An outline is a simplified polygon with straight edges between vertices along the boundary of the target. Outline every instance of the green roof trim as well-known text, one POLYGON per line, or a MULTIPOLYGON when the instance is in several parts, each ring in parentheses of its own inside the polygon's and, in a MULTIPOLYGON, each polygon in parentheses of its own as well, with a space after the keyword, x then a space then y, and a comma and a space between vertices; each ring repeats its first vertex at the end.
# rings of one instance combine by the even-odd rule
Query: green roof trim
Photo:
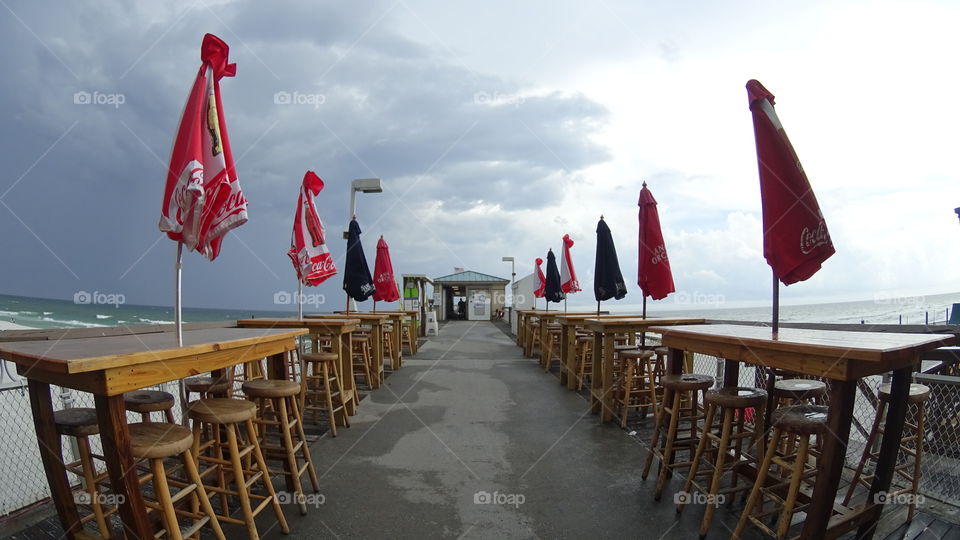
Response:
POLYGON ((457 273, 435 278, 432 280, 436 283, 453 283, 474 282, 497 283, 501 282, 505 284, 510 282, 508 279, 501 278, 473 271, 465 271, 457 273))

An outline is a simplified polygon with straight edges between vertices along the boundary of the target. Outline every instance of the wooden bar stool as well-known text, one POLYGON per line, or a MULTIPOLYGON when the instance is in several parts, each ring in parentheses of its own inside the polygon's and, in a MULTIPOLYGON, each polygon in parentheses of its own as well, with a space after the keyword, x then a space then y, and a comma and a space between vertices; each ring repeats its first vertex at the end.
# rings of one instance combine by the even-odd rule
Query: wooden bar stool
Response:
POLYGON ((708 375, 692 374, 665 375, 660 379, 664 389, 662 402, 656 418, 652 440, 642 475, 642 479, 647 479, 654 457, 659 459, 659 472, 655 490, 655 500, 660 500, 661 494, 669 474, 675 469, 691 465, 693 455, 701 436, 698 429, 698 421, 704 417, 699 408, 697 394, 703 394, 714 385, 715 379, 708 375), (674 462, 678 448, 688 450, 691 460, 683 462, 674 462), (689 437, 679 438, 678 433, 689 431, 689 437), (665 434, 663 427, 669 417, 669 426, 665 434), (681 430, 681 423, 686 424, 681 430))
POLYGON ((777 407, 790 405, 807 404, 817 404, 821 405, 825 404, 828 390, 827 384, 822 381, 814 379, 785 379, 777 380, 774 384, 772 392, 777 407))
POLYGON ((227 395, 230 389, 230 381, 224 378, 207 376, 198 376, 189 378, 184 380, 184 384, 187 394, 187 401, 189 402, 190 393, 198 393, 201 399, 227 395))
POLYGON ((152 484, 152 491, 157 500, 144 500, 148 510, 160 512, 166 537, 175 540, 180 540, 184 537, 199 537, 199 530, 208 523, 218 539, 226 539, 203 485, 191 449, 195 437, 189 429, 172 423, 158 423, 148 422, 129 424, 131 454, 138 460, 149 460, 151 475, 147 478, 152 484), (186 482, 168 480, 164 459, 179 457, 186 475, 186 482), (177 509, 175 505, 189 495, 191 510, 177 509), (188 518, 191 522, 186 530, 181 531, 179 517, 188 518), (170 483, 177 485, 179 489, 175 495, 171 496, 170 483))
POLYGON ((592 371, 592 360, 593 336, 578 336, 576 341, 577 345, 577 364, 576 368, 577 374, 577 392, 582 391, 585 379, 592 371))
POLYGON ((306 503, 300 478, 305 472, 309 473, 310 480, 315 492, 319 492, 319 484, 307 443, 298 403, 300 384, 286 380, 270 380, 262 379, 244 383, 243 388, 245 395, 258 404, 259 414, 254 421, 260 428, 261 437, 259 442, 266 458, 284 461, 285 471, 269 471, 274 474, 285 474, 292 485, 302 514, 306 514, 306 503), (264 405, 268 401, 272 404, 269 408, 264 405), (304 465, 298 464, 301 457, 304 465))
POLYGON ((217 473, 217 483, 203 482, 207 490, 220 494, 221 512, 215 516, 222 522, 246 525, 250 539, 259 539, 255 517, 268 506, 272 508, 283 533, 289 533, 289 528, 270 478, 269 471, 258 441, 257 432, 253 422, 257 412, 257 406, 251 401, 227 398, 206 398, 190 403, 187 414, 193 421, 193 449, 194 459, 209 466, 206 470, 201 470, 201 477, 206 478, 212 471, 217 473), (203 426, 211 426, 215 443, 202 454, 200 450, 203 426), (232 517, 228 502, 229 495, 239 498, 242 520, 232 517), (259 484, 267 491, 265 496, 254 492, 254 487, 259 484), (226 442, 221 439, 221 427, 226 434, 226 442), (255 508, 252 504, 252 500, 260 501, 255 508), (231 490, 231 484, 235 484, 236 488, 231 490))
MULTIPOLYGON (((920 384, 910 384, 908 400, 908 414, 899 448, 900 455, 905 456, 903 463, 898 463, 893 471, 903 478, 910 485, 885 495, 896 497, 910 494, 907 522, 912 521, 915 514, 918 488, 921 474, 921 463, 925 433, 925 405, 930 397, 930 387, 920 384), (911 418, 910 405, 915 407, 911 418)), ((878 453, 873 450, 876 439, 884 433, 883 419, 890 400, 891 384, 881 384, 878 390, 879 403, 875 419, 868 437, 860 460, 843 501, 843 505, 848 505, 858 485, 862 485, 869 489, 875 474, 864 474, 865 466, 872 461, 875 465, 878 460, 878 453)))
POLYGON ((367 332, 354 332, 352 335, 353 351, 351 353, 354 371, 354 377, 356 384, 360 384, 360 377, 362 377, 364 382, 368 387, 373 388, 372 377, 370 366, 371 362, 370 347, 371 334, 367 332))
POLYGON ((655 367, 655 352, 636 349, 624 350, 619 353, 622 377, 617 401, 621 423, 621 427, 626 427, 630 409, 638 409, 644 418, 648 412, 654 413, 657 406, 657 395, 655 367), (649 360, 654 360, 652 365, 649 360))
POLYGON ((544 371, 549 373, 553 366, 555 361, 562 364, 562 359, 560 355, 561 347, 560 343, 562 331, 561 326, 552 324, 548 326, 548 343, 545 355, 544 366, 544 371))
POLYGON ((417 346, 416 325, 415 319, 411 318, 410 320, 404 322, 402 326, 403 330, 403 341, 406 345, 410 355, 415 355, 417 351, 416 344, 417 346))
POLYGON ((705 495, 705 511, 699 532, 701 539, 707 534, 715 509, 727 496, 750 489, 750 485, 737 486, 739 477, 735 468, 745 457, 752 447, 756 446, 752 456, 763 455, 763 430, 756 427, 764 425, 762 418, 768 394, 762 389, 743 387, 726 387, 708 391, 705 396, 706 414, 703 431, 682 491, 677 500, 677 513, 681 512, 690 498, 691 488, 705 495), (722 478, 728 471, 733 475, 730 487, 725 489, 720 488, 722 478), (697 475, 710 477, 709 485, 702 484, 697 475), (719 408, 722 418, 719 423, 714 423, 719 408), (746 418, 751 415, 755 415, 749 425, 746 418), (699 470, 702 462, 706 470, 699 470))
POLYGON ((82 479, 83 483, 82 494, 74 495, 74 501, 84 503, 92 512, 80 519, 81 525, 94 520, 103 538, 111 538, 111 530, 106 521, 106 517, 117 511, 116 507, 102 504, 100 485, 107 481, 108 475, 106 471, 98 473, 94 462, 88 437, 99 434, 99 426, 95 408, 71 408, 54 411, 54 421, 58 435, 75 437, 79 456, 76 461, 64 464, 66 470, 82 479))
POLYGON ((317 420, 316 411, 326 411, 332 437, 337 437, 336 431, 338 420, 342 426, 349 427, 349 418, 342 398, 343 394, 342 384, 340 379, 338 358, 336 353, 328 352, 323 352, 304 355, 308 374, 305 378, 306 396, 302 417, 306 416, 308 411, 314 411, 314 424, 317 420))
POLYGON ((802 481, 812 484, 818 470, 808 462, 811 436, 822 437, 827 431, 827 407, 815 405, 795 405, 777 409, 773 414, 772 420, 773 434, 767 447, 755 481, 734 533, 733 538, 740 538, 747 523, 751 522, 766 534, 781 539, 787 538, 793 514, 804 509, 810 504, 797 504, 802 481), (782 456, 778 451, 782 437, 787 434, 798 435, 799 444, 796 452, 782 456), (784 479, 767 485, 767 478, 773 465, 790 473, 784 479), (775 531, 764 522, 777 512, 777 507, 781 507, 775 531), (764 499, 773 501, 773 510, 765 510, 764 499), (753 512, 758 505, 758 512, 753 512))
POLYGON ((156 412, 162 412, 166 423, 176 424, 172 410, 175 403, 175 399, 173 395, 165 391, 151 390, 138 390, 136 391, 128 392, 124 394, 124 404, 126 410, 140 414, 142 422, 147 423, 151 422, 151 413, 156 412))

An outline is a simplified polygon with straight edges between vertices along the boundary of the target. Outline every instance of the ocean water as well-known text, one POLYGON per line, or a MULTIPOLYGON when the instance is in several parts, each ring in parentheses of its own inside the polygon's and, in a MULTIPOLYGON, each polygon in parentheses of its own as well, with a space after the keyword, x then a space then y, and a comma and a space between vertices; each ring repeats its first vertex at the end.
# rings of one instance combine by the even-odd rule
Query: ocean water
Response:
MULTIPOLYGON (((76 303, 72 300, 63 300, 0 295, 0 321, 10 322, 33 328, 73 328, 128 325, 172 324, 174 320, 173 308, 169 306, 145 306, 122 304, 116 306, 109 304, 88 304, 76 303)), ((217 321, 256 317, 288 317, 297 315, 293 306, 287 311, 243 310, 232 310, 197 308, 183 308, 182 313, 184 322, 217 321)))
MULTIPOLYGON (((953 303, 960 303, 960 292, 921 296, 900 296, 878 295, 874 298, 859 301, 807 304, 781 304, 779 317, 781 322, 849 324, 943 324, 948 320, 953 303)), ((768 322, 772 319, 770 304, 750 307, 724 307, 722 303, 704 294, 703 298, 682 299, 678 301, 671 296, 661 301, 648 303, 648 316, 693 316, 711 319, 768 322)), ((613 301, 602 302, 602 309, 614 313, 641 313, 640 305, 613 301)), ((567 310, 575 311, 596 309, 596 304, 589 306, 578 305, 575 309, 571 303, 567 310)), ((538 299, 539 306, 542 310, 543 301, 538 299)), ((552 310, 557 304, 551 304, 552 310)))

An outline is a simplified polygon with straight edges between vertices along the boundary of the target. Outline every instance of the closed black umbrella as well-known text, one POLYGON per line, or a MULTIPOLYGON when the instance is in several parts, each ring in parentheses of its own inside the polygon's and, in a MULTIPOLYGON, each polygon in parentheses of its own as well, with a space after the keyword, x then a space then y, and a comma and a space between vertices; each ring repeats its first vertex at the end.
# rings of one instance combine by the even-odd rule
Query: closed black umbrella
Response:
POLYGON ((616 251, 611 232, 602 216, 596 229, 597 235, 597 242, 594 278, 594 285, 595 297, 598 303, 598 314, 600 302, 611 298, 619 300, 626 296, 627 290, 620 268, 616 251))
POLYGON ((349 225, 343 287, 348 296, 356 301, 360 302, 365 300, 375 293, 375 288, 367 262, 365 257, 360 239, 361 230, 355 217, 349 225))
POLYGON ((547 302, 552 302, 559 303, 566 297, 562 290, 560 273, 557 264, 555 255, 550 249, 547 255, 546 286, 544 294, 547 302))

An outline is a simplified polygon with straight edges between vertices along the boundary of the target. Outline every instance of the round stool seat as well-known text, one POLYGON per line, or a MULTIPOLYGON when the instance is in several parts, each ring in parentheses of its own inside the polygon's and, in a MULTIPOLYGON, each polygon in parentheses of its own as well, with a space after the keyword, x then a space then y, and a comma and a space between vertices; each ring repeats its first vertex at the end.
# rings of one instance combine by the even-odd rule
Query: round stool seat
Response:
POLYGON ((228 382, 224 379, 205 376, 187 378, 184 383, 185 387, 188 392, 205 393, 225 393, 228 388, 228 382))
MULTIPOLYGON (((910 387, 907 403, 921 403, 926 401, 930 396, 930 388, 925 385, 913 383, 910 387)), ((889 400, 891 388, 891 384, 886 383, 880 385, 878 392, 878 397, 883 400, 889 400)))
POLYGON ((827 384, 821 381, 809 379, 784 379, 776 381, 773 391, 774 397, 798 400, 807 400, 825 396, 827 392, 827 384))
POLYGON ((128 426, 130 434, 130 446, 133 457, 139 459, 160 459, 179 455, 192 446, 193 442, 193 434, 188 428, 174 424, 166 423, 135 423, 128 426))
POLYGON ((661 377, 661 384, 666 388, 677 391, 701 390, 709 388, 714 385, 714 377, 700 374, 680 374, 678 375, 672 374, 661 377))
POLYGON ((726 387, 708 391, 705 396, 705 402, 714 404, 720 407, 739 409, 750 408, 757 408, 765 406, 767 396, 767 392, 761 389, 748 387, 726 387))
POLYGON ((258 379, 242 383, 242 388, 245 395, 253 397, 266 398, 277 398, 281 397, 294 396, 300 393, 301 389, 301 384, 287 380, 280 380, 258 379))
POLYGON ((71 408, 59 410, 54 412, 54 421, 56 425, 57 432, 61 435, 65 435, 77 437, 82 437, 94 435, 99 433, 99 427, 95 408, 71 408))
POLYGON ((827 406, 807 405, 795 405, 780 408, 773 412, 772 426, 797 435, 824 434, 827 430, 827 420, 828 410, 827 406))
POLYGON ((577 336, 577 342, 582 343, 588 343, 593 341, 593 337, 591 336, 577 336))
POLYGON ((652 358, 655 354, 651 351, 636 349, 630 350, 624 350, 619 352, 620 359, 637 359, 652 358))
POLYGON ((626 344, 628 345, 615 345, 614 348, 615 352, 619 353, 619 352, 638 349, 638 345, 632 345, 626 344))
POLYGON ((354 332, 350 335, 355 339, 361 340, 365 340, 369 339, 369 333, 365 332, 354 332))
POLYGON ((658 355, 662 355, 664 356, 668 354, 669 350, 667 347, 658 347, 654 349, 654 352, 658 355))
POLYGON ((161 411, 166 411, 174 406, 175 400, 173 395, 165 391, 149 390, 139 390, 130 392, 124 394, 124 402, 126 410, 141 413, 147 413, 161 411))
POLYGON ((338 360, 338 356, 336 353, 328 352, 321 352, 317 353, 305 354, 304 353, 303 358, 305 362, 327 362, 334 361, 338 360))
POLYGON ((207 398, 190 403, 188 410, 189 418, 203 422, 224 424, 242 422, 255 417, 257 408, 253 401, 225 398, 207 398))

